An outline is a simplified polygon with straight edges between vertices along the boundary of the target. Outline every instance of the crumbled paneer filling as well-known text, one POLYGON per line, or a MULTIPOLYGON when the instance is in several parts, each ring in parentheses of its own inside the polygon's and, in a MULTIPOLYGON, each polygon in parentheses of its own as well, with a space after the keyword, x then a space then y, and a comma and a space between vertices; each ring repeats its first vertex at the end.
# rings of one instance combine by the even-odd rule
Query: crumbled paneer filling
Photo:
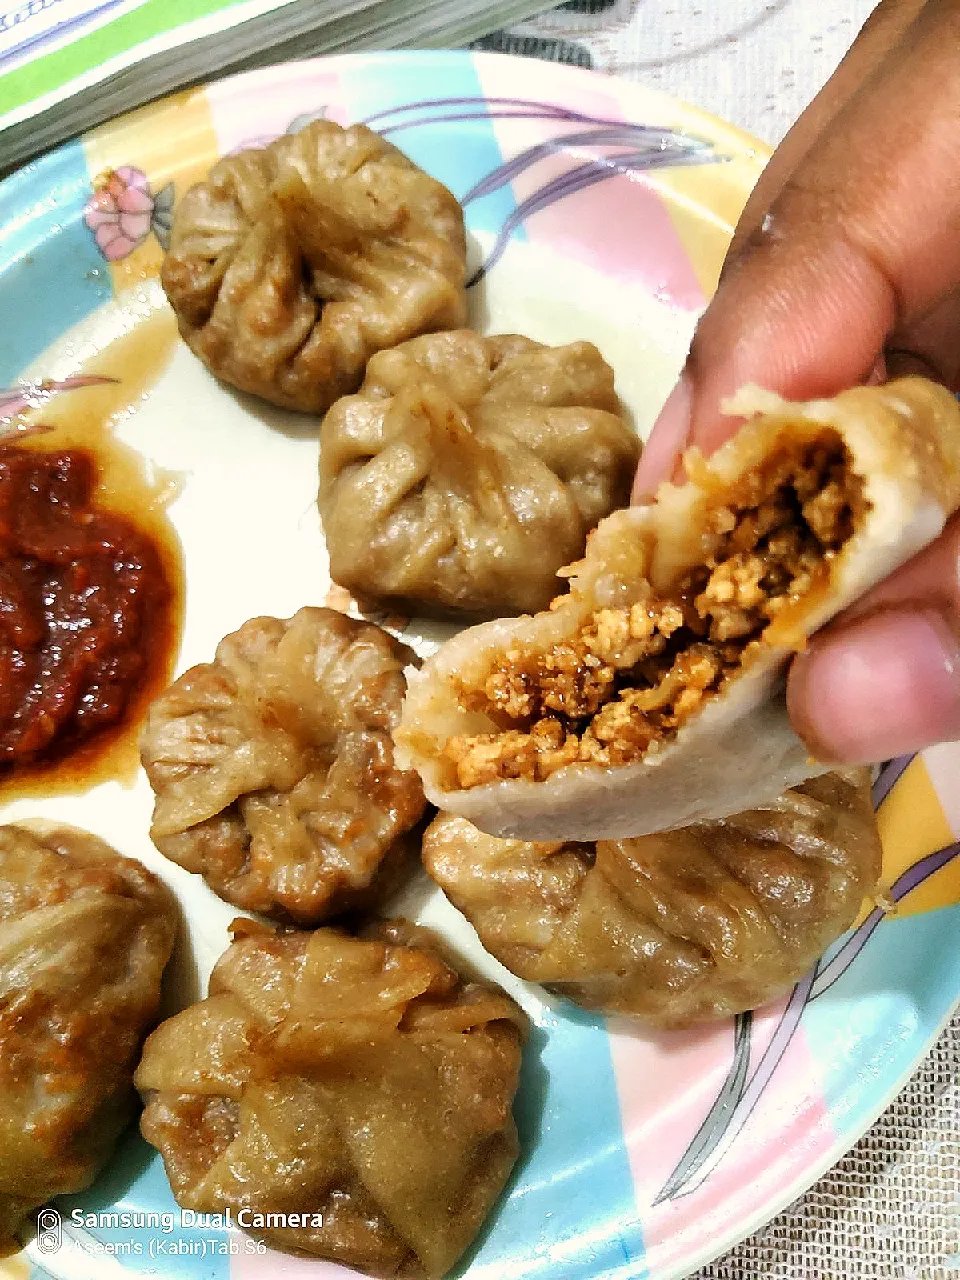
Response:
POLYGON ((679 581, 668 599, 652 593, 630 607, 598 608, 579 635, 538 654, 514 649, 499 655, 482 687, 461 692, 462 706, 488 715, 500 728, 500 732, 451 738, 443 752, 455 766, 461 789, 507 778, 545 779, 557 769, 574 763, 623 764, 637 759, 669 737, 759 651, 766 628, 786 605, 799 601, 826 581, 830 562, 851 535, 866 506, 860 479, 850 473, 846 451, 833 431, 800 451, 784 447, 759 470, 746 477, 709 518, 717 541, 713 555, 679 581))

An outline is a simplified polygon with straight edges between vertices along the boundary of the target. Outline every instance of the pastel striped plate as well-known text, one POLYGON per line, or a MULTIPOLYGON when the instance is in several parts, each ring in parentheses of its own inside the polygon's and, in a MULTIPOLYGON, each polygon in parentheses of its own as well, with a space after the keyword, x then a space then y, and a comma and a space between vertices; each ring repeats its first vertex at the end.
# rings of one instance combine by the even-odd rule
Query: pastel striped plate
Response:
MULTIPOLYGON (((690 107, 634 85, 553 64, 465 53, 354 55, 261 70, 171 98, 102 127, 0 184, 0 385, 7 400, 20 396, 18 378, 44 377, 116 416, 114 430, 152 465, 186 476, 171 513, 187 554, 187 607, 180 668, 208 658, 220 636, 254 614, 288 615, 305 603, 353 604, 329 582, 315 507, 316 425, 233 394, 216 383, 178 341, 155 278, 176 200, 222 153, 266 141, 319 115, 378 128, 454 191, 466 207, 472 257, 474 322, 490 331, 520 331, 543 341, 594 340, 610 361, 639 430, 646 433, 682 362, 694 322, 713 288, 735 220, 767 156, 761 144, 690 107), (94 385, 75 380, 90 372, 120 379, 94 385)), ((440 930, 516 993, 536 1025, 517 1106, 524 1152, 507 1192, 463 1268, 472 1280, 663 1280, 688 1275, 787 1204, 848 1149, 904 1083, 960 995, 960 786, 960 745, 887 764, 876 791, 893 915, 866 914, 784 1001, 709 1029, 655 1036, 546 998, 490 962, 461 917, 421 879, 399 905, 440 930)), ((0 1265, 0 1276, 99 1280, 136 1275, 193 1280, 326 1280, 351 1274, 324 1262, 251 1252, 246 1236, 179 1216, 158 1159, 132 1132, 94 1189, 56 1206, 62 1222, 0 1265)), ((201 990, 235 911, 153 850, 146 835, 151 798, 142 781, 4 806, 0 819, 38 812, 84 825, 160 871, 183 902, 191 946, 174 971, 181 1003, 201 990)), ((438 635, 415 620, 381 618, 425 651, 438 635)))

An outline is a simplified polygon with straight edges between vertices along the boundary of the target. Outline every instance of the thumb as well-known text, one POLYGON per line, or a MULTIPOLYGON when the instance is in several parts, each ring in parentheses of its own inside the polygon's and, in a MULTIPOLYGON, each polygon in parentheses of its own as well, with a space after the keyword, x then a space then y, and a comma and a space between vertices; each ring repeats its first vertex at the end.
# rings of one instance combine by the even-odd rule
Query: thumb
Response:
POLYGON ((887 759, 943 741, 960 739, 960 517, 955 517, 939 539, 814 637, 808 649, 794 659, 788 679, 787 700, 793 724, 818 759, 834 762, 867 763, 887 759))

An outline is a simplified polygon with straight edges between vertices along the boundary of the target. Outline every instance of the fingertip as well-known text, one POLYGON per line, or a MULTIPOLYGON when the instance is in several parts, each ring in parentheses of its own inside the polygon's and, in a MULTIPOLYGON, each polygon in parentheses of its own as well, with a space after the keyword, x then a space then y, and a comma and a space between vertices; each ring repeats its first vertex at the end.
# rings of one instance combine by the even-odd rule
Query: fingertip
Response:
POLYGON ((691 376, 685 368, 664 405, 644 446, 634 481, 631 500, 635 505, 651 501, 659 484, 673 475, 680 457, 689 442, 692 422, 693 388, 691 376))
POLYGON ((932 609, 901 609, 874 614, 819 637, 793 663, 788 680, 787 703, 793 725, 817 759, 827 763, 873 763, 960 736, 960 645, 944 619, 932 609))

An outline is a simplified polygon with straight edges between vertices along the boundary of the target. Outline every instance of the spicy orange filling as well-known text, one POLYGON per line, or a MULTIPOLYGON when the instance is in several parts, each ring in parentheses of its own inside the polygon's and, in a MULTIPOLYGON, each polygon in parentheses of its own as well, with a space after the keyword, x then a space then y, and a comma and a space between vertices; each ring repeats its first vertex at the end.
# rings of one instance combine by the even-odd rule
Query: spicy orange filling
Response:
POLYGON ((704 563, 686 572, 668 593, 659 595, 650 588, 630 607, 597 608, 577 635, 540 653, 514 647, 497 655, 481 687, 461 690, 462 707, 486 714, 500 731, 450 738, 443 751, 463 789, 503 779, 544 780, 561 767, 579 763, 615 765, 636 761, 668 738, 761 652, 766 630, 785 608, 813 598, 829 579, 830 563, 852 535, 867 509, 862 480, 851 471, 850 458, 837 433, 828 429, 807 443, 780 446, 764 463, 721 494, 708 516, 707 535, 713 550, 704 563))

